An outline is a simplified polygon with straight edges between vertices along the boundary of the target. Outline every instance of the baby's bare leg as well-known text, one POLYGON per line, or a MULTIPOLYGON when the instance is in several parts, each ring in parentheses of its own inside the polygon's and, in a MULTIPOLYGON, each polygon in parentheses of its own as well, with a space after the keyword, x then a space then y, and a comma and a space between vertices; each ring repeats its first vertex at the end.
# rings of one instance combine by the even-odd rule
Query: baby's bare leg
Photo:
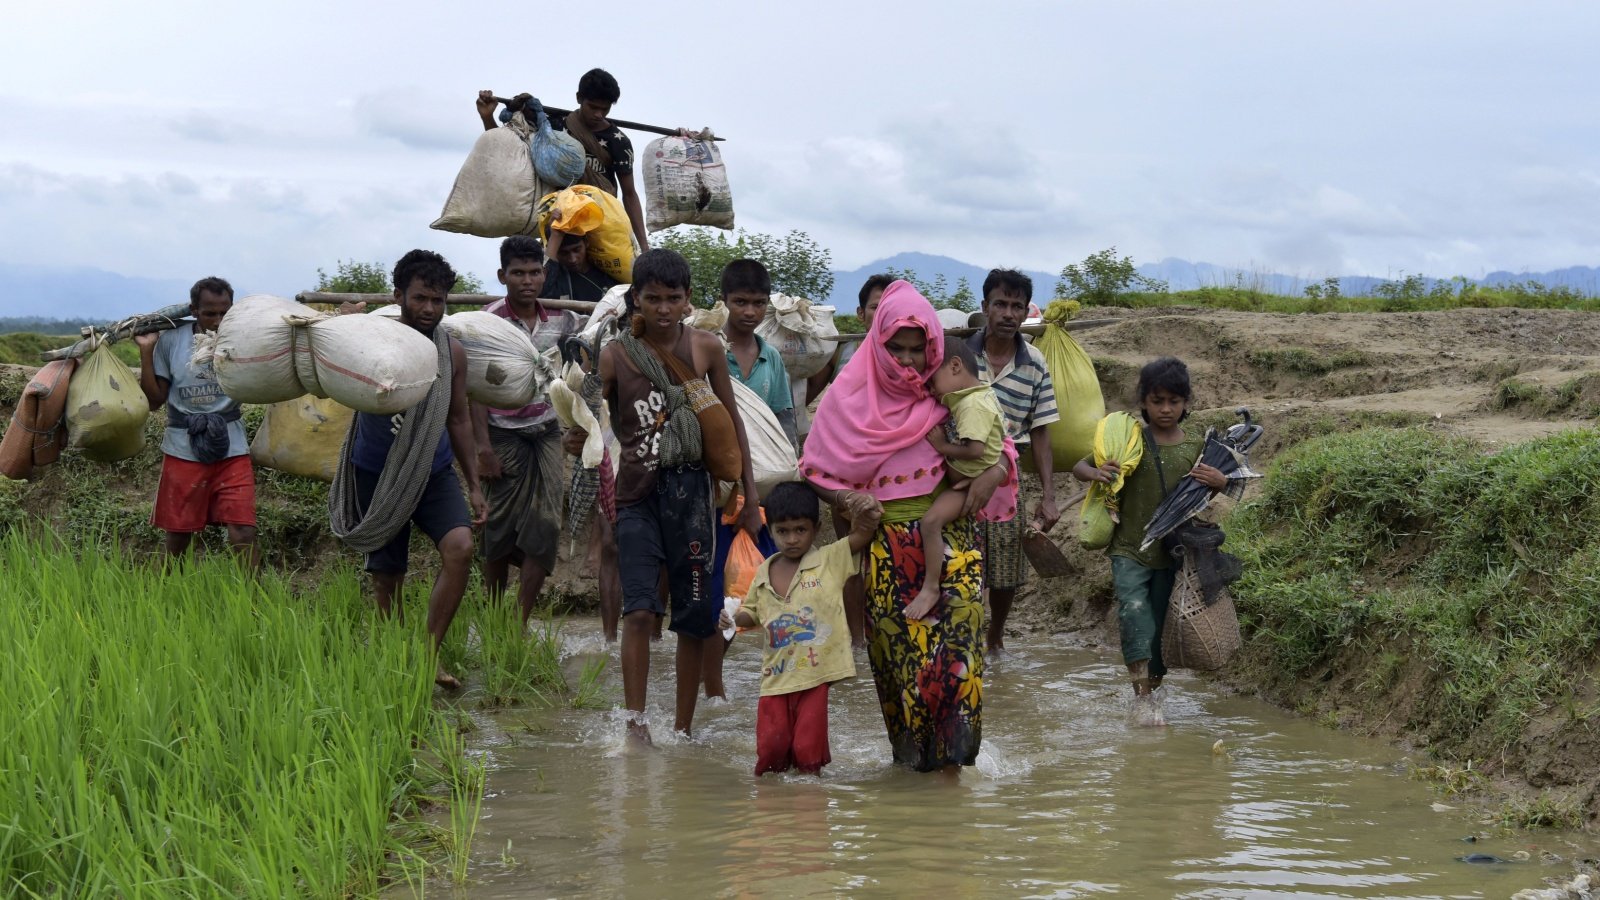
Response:
POLYGON ((921 619, 929 616, 937 606, 940 598, 940 585, 945 567, 945 544, 941 530, 959 516, 966 497, 965 491, 947 490, 936 499, 920 521, 920 528, 924 552, 926 573, 923 587, 905 610, 906 618, 921 619))

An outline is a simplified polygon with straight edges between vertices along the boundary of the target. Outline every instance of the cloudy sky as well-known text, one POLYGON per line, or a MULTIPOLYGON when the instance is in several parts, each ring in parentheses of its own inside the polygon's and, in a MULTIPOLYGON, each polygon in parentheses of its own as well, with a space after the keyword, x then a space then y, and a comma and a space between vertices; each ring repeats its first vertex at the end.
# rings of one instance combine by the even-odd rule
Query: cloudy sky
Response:
POLYGON ((339 258, 391 261, 411 246, 431 246, 492 283, 495 242, 429 231, 479 126, 471 103, 478 88, 532 93, 562 107, 581 73, 600 64, 622 83, 617 116, 669 125, 712 126, 722 135, 740 224, 756 231, 804 230, 831 250, 838 269, 909 250, 1050 270, 1112 244, 1143 262, 1170 256, 1293 274, 1466 274, 1600 264, 1600 75, 1591 58, 1600 26, 1600 3, 1568 2, 1241 0, 1147 2, 607 3, 584 15, 579 5, 534 3, 108 2, 7 3, 0 60, 0 263, 95 266, 127 275, 188 280, 214 271, 253 291, 294 292, 339 258), (558 6, 574 13, 564 28, 540 14, 558 6))

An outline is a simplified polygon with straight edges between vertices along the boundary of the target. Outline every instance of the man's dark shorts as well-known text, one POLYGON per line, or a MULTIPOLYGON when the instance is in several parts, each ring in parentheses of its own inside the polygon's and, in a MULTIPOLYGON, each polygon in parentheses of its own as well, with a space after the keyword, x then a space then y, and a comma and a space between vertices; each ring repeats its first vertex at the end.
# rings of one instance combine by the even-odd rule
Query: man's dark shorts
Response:
POLYGON ((712 485, 709 475, 700 465, 658 470, 654 491, 638 502, 617 508, 616 530, 624 614, 644 609, 661 616, 664 612, 658 587, 661 568, 666 566, 672 612, 670 629, 698 639, 712 636, 721 608, 721 597, 712 597, 712 565, 715 553, 712 485))
MULTIPOLYGON (((408 553, 411 525, 416 524, 436 546, 448 532, 458 527, 471 527, 471 519, 461 486, 453 467, 444 467, 430 476, 411 518, 386 545, 366 557, 365 569, 369 572, 404 575, 408 568, 408 553)), ((358 505, 364 515, 371 502, 380 474, 355 467, 358 505)))

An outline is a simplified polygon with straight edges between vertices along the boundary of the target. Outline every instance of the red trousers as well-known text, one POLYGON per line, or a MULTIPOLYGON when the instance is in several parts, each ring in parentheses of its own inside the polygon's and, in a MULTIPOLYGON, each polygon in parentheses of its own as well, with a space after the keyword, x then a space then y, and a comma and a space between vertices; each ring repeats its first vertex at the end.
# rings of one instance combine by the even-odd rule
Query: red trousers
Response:
POLYGON ((251 458, 247 453, 209 464, 180 459, 169 455, 164 457, 151 523, 156 529, 177 533, 201 532, 209 525, 257 526, 255 486, 251 458))
POLYGON ((828 683, 788 694, 760 697, 758 702, 756 732, 757 748, 756 776, 769 772, 782 772, 795 768, 804 773, 815 774, 830 761, 827 722, 828 683))

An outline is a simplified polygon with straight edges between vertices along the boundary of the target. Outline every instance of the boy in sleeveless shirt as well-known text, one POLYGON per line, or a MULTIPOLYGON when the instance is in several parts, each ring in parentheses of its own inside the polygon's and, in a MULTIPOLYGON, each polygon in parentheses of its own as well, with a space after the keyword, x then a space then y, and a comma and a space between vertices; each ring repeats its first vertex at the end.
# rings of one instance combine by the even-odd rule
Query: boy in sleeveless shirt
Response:
MULTIPOLYGON (((705 642, 715 635, 722 602, 710 589, 715 546, 713 480, 699 461, 667 465, 661 460, 664 429, 670 412, 664 396, 630 358, 619 340, 608 345, 600 354, 600 375, 621 450, 616 478, 617 532, 623 594, 622 670, 630 736, 647 743, 651 740, 644 716, 651 633, 656 620, 665 613, 658 587, 665 568, 672 608, 670 629, 677 634, 675 731, 690 733, 697 698, 705 642)), ((744 429, 734 400, 724 348, 715 335, 682 324, 690 308, 691 272, 686 259, 671 250, 652 250, 636 259, 626 318, 633 335, 656 356, 671 353, 698 376, 705 378, 732 418, 743 460, 743 487, 746 498, 739 524, 754 536, 762 524, 744 429)), ((583 433, 574 428, 567 436, 568 450, 581 445, 583 433)))

